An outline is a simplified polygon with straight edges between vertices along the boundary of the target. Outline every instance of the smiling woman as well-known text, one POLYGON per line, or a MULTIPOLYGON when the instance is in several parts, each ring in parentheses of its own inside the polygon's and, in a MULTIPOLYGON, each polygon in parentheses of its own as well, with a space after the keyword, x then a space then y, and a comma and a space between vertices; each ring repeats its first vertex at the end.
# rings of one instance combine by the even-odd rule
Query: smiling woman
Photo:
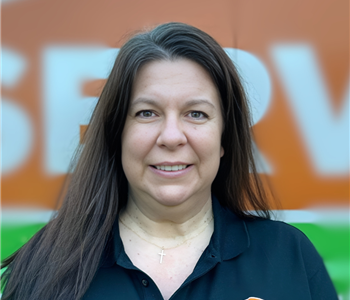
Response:
POLYGON ((84 146, 78 153, 63 203, 56 216, 24 246, 3 264, 8 267, 2 280, 6 284, 3 299, 222 299, 238 300, 249 299, 336 299, 336 294, 320 257, 308 239, 296 229, 284 223, 269 220, 268 203, 253 161, 248 105, 237 71, 225 52, 209 35, 189 25, 178 23, 168 23, 132 37, 121 49, 99 100, 84 138, 84 146))
POLYGON ((128 182, 128 199, 126 208, 120 215, 120 220, 124 220, 120 229, 122 240, 127 254, 135 266, 146 272, 156 283, 164 298, 168 299, 180 286, 191 273, 208 243, 213 231, 211 204, 211 185, 217 173, 223 151, 221 140, 223 124, 219 93, 210 76, 200 65, 190 60, 178 59, 173 61, 162 60, 149 63, 140 69, 135 79, 130 101, 130 107, 122 135, 122 166, 128 182), (158 250, 162 249, 161 261, 163 265, 149 264, 150 261, 156 261, 158 250), (172 275, 164 276, 165 265, 172 275), (180 264, 183 256, 193 258, 180 264), (190 227, 184 224, 191 220, 190 227), (138 243, 144 251, 139 251, 138 243), (168 255, 164 261, 162 255, 168 255), (190 246, 190 242, 197 246, 190 246), (162 237, 161 241, 156 237, 162 237))
MULTIPOLYGON (((143 66, 136 77, 133 87, 129 110, 122 135, 122 165, 129 184, 129 198, 139 201, 146 202, 152 207, 152 211, 164 208, 157 205, 175 206, 183 204, 184 218, 188 218, 187 213, 193 213, 190 208, 196 207, 200 209, 210 196, 211 192, 211 185, 217 173, 223 151, 221 140, 223 125, 219 93, 210 76, 201 66, 191 60, 180 59, 172 61, 156 61, 143 66)), ((163 216, 163 212, 158 215, 163 216)))

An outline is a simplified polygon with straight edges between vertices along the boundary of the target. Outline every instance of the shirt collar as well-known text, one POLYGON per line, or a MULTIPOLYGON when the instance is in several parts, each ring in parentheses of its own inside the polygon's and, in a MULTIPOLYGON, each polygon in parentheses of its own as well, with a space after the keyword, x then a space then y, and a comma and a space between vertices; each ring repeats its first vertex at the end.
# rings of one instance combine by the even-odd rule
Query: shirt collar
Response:
MULTIPOLYGON (((215 255, 219 261, 228 260, 237 256, 244 252, 250 245, 250 241, 248 232, 245 221, 237 217, 236 215, 226 208, 222 207, 218 200, 213 195, 212 200, 212 205, 214 217, 214 232, 213 234, 207 250, 213 255, 215 255)), ((119 227, 118 220, 117 218, 113 227, 112 236, 113 237, 107 245, 102 262, 103 267, 107 267, 112 265, 116 262, 124 267, 133 268, 132 264, 125 253, 124 248, 119 233, 119 227)))
POLYGON ((250 241, 248 232, 245 221, 241 219, 236 216, 236 215, 226 208, 222 207, 217 198, 213 196, 212 203, 214 218, 214 232, 211 239, 209 246, 209 251, 212 251, 212 253, 218 255, 219 261, 231 259, 239 255, 245 251, 250 245, 250 241))

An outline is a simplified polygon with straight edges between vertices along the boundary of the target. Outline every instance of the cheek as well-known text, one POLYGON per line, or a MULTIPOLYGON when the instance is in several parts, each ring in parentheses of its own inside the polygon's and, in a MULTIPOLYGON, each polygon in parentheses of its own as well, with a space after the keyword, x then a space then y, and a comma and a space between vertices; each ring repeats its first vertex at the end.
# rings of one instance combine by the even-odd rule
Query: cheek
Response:
POLYGON ((122 139, 122 154, 121 158, 122 162, 122 167, 125 175, 129 183, 135 182, 140 174, 140 166, 142 166, 142 152, 143 147, 140 146, 137 136, 131 135, 130 133, 126 133, 122 139))
POLYGON ((199 157, 201 161, 210 164, 214 165, 218 164, 222 155, 221 138, 221 133, 217 130, 202 130, 204 131, 198 130, 194 130, 194 134, 192 136, 192 144, 195 151, 199 157))
POLYGON ((137 126, 130 126, 123 132, 122 139, 122 160, 123 168, 126 168, 131 165, 139 165, 141 161, 145 158, 147 154, 151 149, 153 145, 152 144, 153 137, 152 136, 152 132, 143 128, 137 128, 137 126))

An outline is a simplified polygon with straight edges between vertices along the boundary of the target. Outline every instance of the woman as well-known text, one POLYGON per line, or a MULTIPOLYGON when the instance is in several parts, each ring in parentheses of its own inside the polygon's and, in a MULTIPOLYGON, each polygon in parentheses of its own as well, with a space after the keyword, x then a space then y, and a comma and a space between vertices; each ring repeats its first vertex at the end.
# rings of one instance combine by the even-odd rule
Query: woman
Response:
POLYGON ((252 155, 249 116, 245 95, 236 69, 221 47, 207 34, 191 26, 178 23, 168 23, 132 37, 121 49, 94 112, 69 183, 65 199, 57 215, 23 247, 5 262, 8 268, 5 278, 7 284, 3 299, 252 299, 336 299, 336 294, 322 261, 313 246, 301 232, 284 223, 270 221, 266 197, 255 168, 252 155), (258 210, 259 218, 249 214, 250 209, 258 210))

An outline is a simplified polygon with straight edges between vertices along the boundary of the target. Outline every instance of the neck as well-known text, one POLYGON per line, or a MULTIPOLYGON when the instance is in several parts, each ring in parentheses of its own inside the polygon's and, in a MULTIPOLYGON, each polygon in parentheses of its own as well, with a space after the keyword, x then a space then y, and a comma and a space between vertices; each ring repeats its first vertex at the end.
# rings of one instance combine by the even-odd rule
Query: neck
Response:
POLYGON ((127 206, 124 211, 121 212, 120 217, 123 223, 124 223, 134 231, 147 235, 151 238, 172 239, 187 238, 198 232, 201 232, 211 221, 213 217, 211 195, 204 201, 200 202, 194 207, 192 211, 186 211, 178 207, 161 208, 158 213, 153 208, 151 212, 147 211, 144 206, 140 207, 132 197, 129 197, 127 206))

